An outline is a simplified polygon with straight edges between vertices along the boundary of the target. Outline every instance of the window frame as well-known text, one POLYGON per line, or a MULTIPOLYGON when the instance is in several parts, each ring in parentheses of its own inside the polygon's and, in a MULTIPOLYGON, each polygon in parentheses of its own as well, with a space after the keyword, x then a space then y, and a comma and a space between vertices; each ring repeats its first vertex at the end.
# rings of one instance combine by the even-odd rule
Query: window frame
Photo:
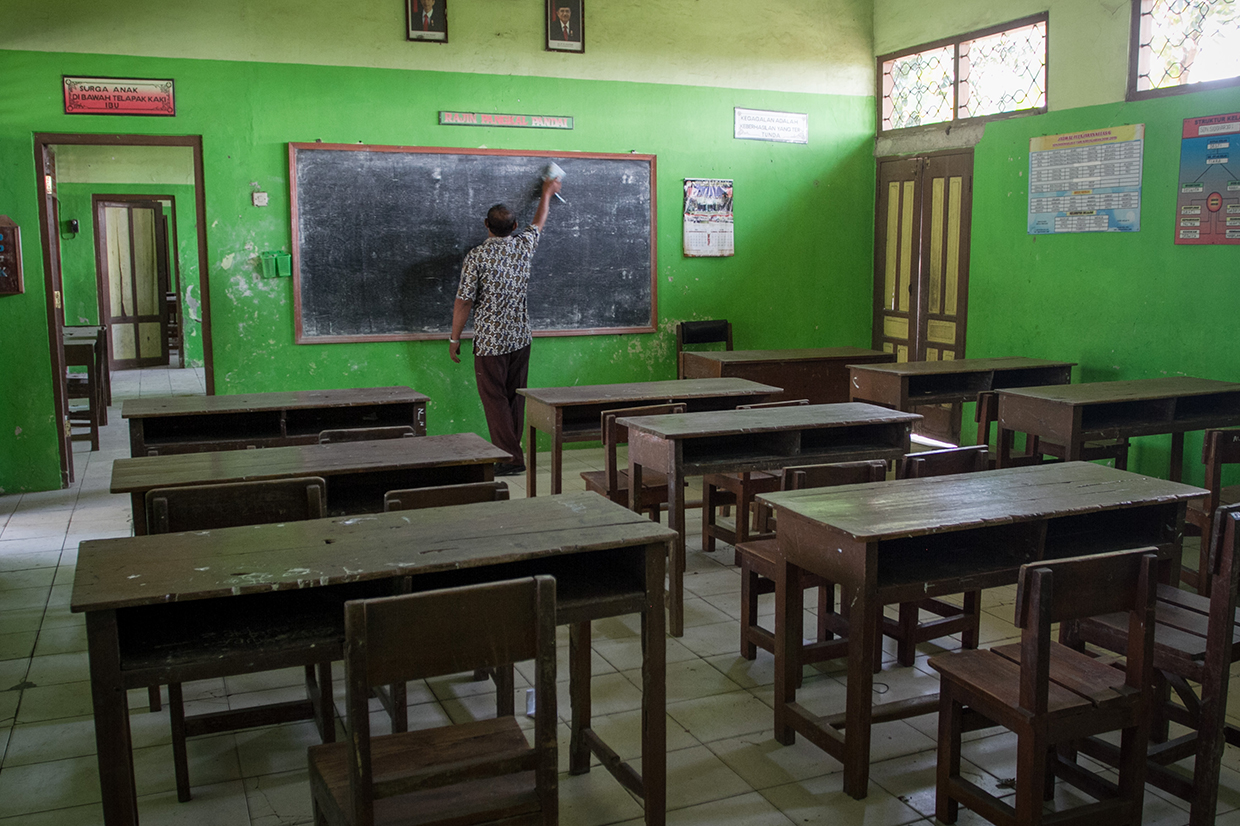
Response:
POLYGON ((1017 116, 1043 114, 1048 111, 1050 92, 1050 39, 1049 10, 1036 14, 880 55, 876 59, 876 133, 881 136, 939 128, 951 128, 1017 116), (959 117, 960 103, 959 84, 960 45, 965 42, 1033 25, 1040 22, 1045 24, 1045 41, 1044 82, 1045 102, 1042 106, 963 118, 959 117), (953 46, 952 68, 953 76, 952 86, 953 94, 951 119, 915 126, 883 128, 884 117, 883 64, 895 59, 946 46, 953 46))
POLYGON ((1138 91, 1138 77, 1140 69, 1141 25, 1143 0, 1132 0, 1131 7, 1128 78, 1126 100, 1130 102, 1164 97, 1181 94, 1227 88, 1240 85, 1240 74, 1234 77, 1138 91))

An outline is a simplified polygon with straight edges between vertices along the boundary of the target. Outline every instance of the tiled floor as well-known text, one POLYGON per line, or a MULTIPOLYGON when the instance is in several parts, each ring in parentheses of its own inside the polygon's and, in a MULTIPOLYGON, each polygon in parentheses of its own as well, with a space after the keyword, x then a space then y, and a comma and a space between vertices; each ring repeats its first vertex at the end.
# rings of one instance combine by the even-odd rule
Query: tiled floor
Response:
MULTIPOLYGON (((811 824, 883 826, 933 821, 936 718, 930 715, 875 727, 869 796, 858 802, 841 792, 841 765, 801 739, 789 748, 771 739, 773 659, 762 651, 753 663, 737 655, 740 580, 727 545, 713 555, 703 554, 695 532, 689 539, 685 637, 668 640, 668 707, 669 823, 760 826, 811 824)), ((114 373, 114 404, 98 453, 84 441, 75 443, 76 484, 68 490, 0 497, 0 824, 75 826, 101 822, 84 623, 67 609, 79 541, 131 534, 127 500, 107 493, 112 460, 127 455, 127 434, 118 407, 126 397, 203 392, 201 370, 145 370, 114 373)), ((310 722, 190 740, 192 802, 176 802, 167 714, 147 711, 144 692, 131 693, 140 817, 144 824, 245 824, 283 826, 311 821, 304 748, 316 739, 310 722)), ((597 729, 626 759, 638 756, 640 646, 633 618, 595 623, 593 695, 597 729)), ((584 776, 560 775, 561 823, 570 826, 641 823, 642 807, 600 768, 584 776)), ((410 686, 411 724, 427 726, 494 712, 493 687, 461 676, 410 686)), ((300 672, 278 672, 188 685, 189 704, 239 707, 299 691, 300 672)), ((1013 739, 1004 733, 970 737, 964 755, 979 783, 997 789, 1014 775, 1013 739)), ((933 652, 925 645, 915 668, 899 668, 889 659, 874 689, 890 698, 936 691, 937 681, 924 659, 933 652)), ((813 710, 838 709, 844 693, 840 663, 808 671, 799 700, 813 710)), ((983 642, 1012 637, 1012 588, 985 592, 983 642)), ((1240 825, 1240 749, 1226 748, 1218 824, 1240 825)), ((1178 826, 1187 822, 1185 804, 1152 791, 1147 794, 1145 823, 1178 826)), ((597 449, 566 452, 565 478, 578 485, 578 471, 601 467, 601 452, 597 449)), ((1240 724, 1240 700, 1233 691, 1229 719, 1240 724)), ((513 496, 524 496, 524 478, 509 478, 513 496)), ((566 683, 560 693, 561 717, 567 713, 566 683)), ((962 825, 979 821, 962 810, 962 825)))

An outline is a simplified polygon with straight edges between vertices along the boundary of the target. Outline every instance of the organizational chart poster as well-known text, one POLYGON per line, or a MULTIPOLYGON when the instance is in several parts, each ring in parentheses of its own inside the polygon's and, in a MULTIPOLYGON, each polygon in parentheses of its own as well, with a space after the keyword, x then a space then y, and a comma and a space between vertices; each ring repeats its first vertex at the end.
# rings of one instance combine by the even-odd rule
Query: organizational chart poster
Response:
POLYGON ((1240 244, 1240 112, 1220 115, 1185 119, 1183 123, 1176 221, 1175 244, 1240 244))
POLYGON ((1081 132, 1031 138, 1030 148, 1028 234, 1119 231, 1132 232, 1140 230, 1140 213, 1144 124, 1135 124, 1081 132))

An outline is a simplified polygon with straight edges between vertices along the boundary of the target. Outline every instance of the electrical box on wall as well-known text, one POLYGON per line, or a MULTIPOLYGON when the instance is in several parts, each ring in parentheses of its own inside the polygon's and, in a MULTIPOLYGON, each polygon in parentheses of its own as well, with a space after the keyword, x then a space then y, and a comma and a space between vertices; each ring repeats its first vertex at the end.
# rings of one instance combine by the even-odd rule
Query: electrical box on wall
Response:
POLYGON ((21 265, 20 230, 17 224, 6 216, 0 215, 0 295, 11 295, 24 293, 21 265))

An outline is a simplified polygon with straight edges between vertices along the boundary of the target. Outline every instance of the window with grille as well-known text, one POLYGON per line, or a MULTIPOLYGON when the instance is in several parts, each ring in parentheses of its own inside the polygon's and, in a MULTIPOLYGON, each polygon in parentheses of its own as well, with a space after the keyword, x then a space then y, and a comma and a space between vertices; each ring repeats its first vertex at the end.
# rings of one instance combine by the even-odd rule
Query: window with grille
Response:
POLYGON ((1027 111, 1045 111, 1047 103, 1047 17, 1046 13, 878 58, 880 131, 884 131, 1027 111))
POLYGON ((1129 88, 1129 100, 1240 83, 1240 0, 1134 0, 1129 88))

